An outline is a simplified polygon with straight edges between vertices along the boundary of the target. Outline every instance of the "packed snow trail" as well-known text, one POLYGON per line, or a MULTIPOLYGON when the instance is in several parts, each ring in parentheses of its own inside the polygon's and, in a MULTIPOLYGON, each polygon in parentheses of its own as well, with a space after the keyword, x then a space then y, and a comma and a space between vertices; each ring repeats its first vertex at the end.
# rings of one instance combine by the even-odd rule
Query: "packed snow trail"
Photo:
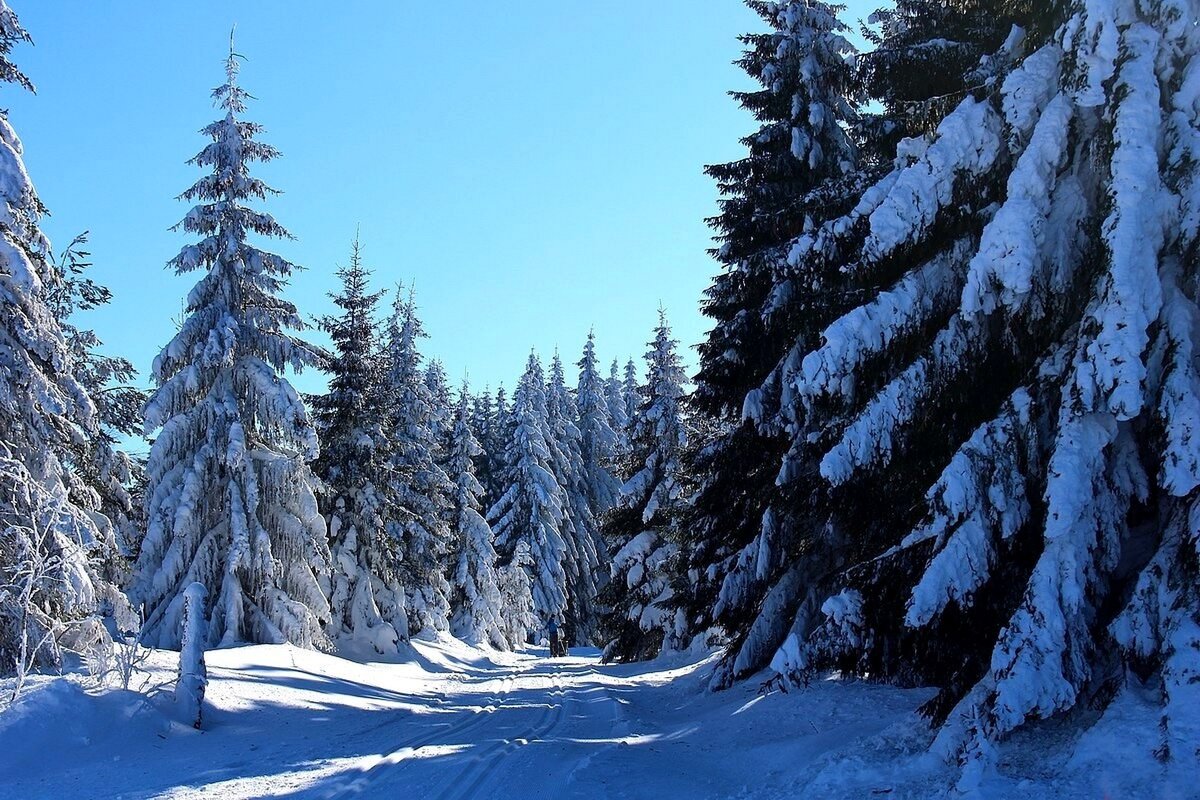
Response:
MULTIPOLYGON (((252 646, 207 652, 209 680, 203 732, 171 718, 170 690, 178 653, 155 652, 150 695, 84 688, 75 680, 41 680, 17 706, 0 713, 0 800, 287 798, 314 800, 408 797, 424 800, 687 798, 934 798, 953 781, 952 771, 925 755, 932 732, 914 711, 932 692, 826 680, 789 693, 763 692, 758 680, 715 694, 704 689, 712 660, 701 655, 635 665, 600 665, 595 651, 575 651, 567 658, 549 659, 544 649, 518 654, 473 650, 453 640, 416 643, 400 663, 364 663, 285 646, 252 646)), ((1004 756, 1018 774, 996 776, 987 797, 1167 796, 1143 791, 1157 766, 1125 757, 1152 747, 1156 705, 1130 696, 1114 704, 1111 730, 1099 725, 1073 746, 1052 729, 1049 738, 1031 738, 1004 756)))

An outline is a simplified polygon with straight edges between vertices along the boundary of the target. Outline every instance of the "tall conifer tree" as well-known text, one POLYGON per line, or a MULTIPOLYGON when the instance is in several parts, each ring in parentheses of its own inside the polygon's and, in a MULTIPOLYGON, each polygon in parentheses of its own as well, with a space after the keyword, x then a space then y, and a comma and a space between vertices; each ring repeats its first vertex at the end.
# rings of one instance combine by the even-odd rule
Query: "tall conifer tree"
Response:
POLYGON ((631 454, 637 470, 621 488, 618 508, 608 520, 604 531, 612 552, 612 579, 604 594, 608 615, 604 627, 609 639, 604 652, 605 660, 634 660, 654 656, 664 644, 675 648, 685 643, 688 631, 683 611, 669 605, 673 595, 672 570, 678 570, 678 524, 686 504, 683 457, 688 438, 682 407, 685 377, 664 311, 660 311, 655 336, 646 355, 647 381, 642 391, 645 398, 634 421, 631 454))
POLYGON ((329 568, 326 529, 314 496, 316 482, 307 464, 319 454, 317 436, 303 402, 282 373, 319 363, 319 352, 292 333, 305 327, 295 307, 280 295, 295 265, 250 243, 250 235, 288 238, 288 232, 268 214, 245 205, 275 191, 249 173, 250 164, 276 159, 278 151, 257 139, 263 127, 241 118, 249 95, 237 82, 241 58, 232 49, 226 61, 226 81, 212 93, 224 116, 202 131, 212 140, 190 163, 211 171, 182 195, 198 202, 178 227, 201 238, 169 262, 176 273, 204 272, 189 296, 181 329, 155 360, 152 372, 157 386, 145 409, 146 430, 157 431, 149 459, 148 530, 142 545, 135 595, 147 608, 143 639, 161 647, 179 647, 185 588, 197 581, 208 589, 205 611, 209 645, 285 641, 308 647, 321 641, 330 608, 318 580, 329 568))
POLYGON ((614 358, 610 366, 609 375, 604 385, 606 403, 608 407, 610 425, 616 436, 615 457, 618 463, 623 456, 628 442, 628 434, 629 420, 624 395, 623 384, 618 360, 614 358))
POLYGON ((577 364, 579 371, 576 398, 580 436, 580 452, 585 477, 587 494, 594 516, 600 517, 615 505, 620 484, 612 473, 620 442, 619 437, 614 429, 607 394, 607 383, 600 375, 595 350, 595 335, 590 331, 581 358, 577 364))
POLYGON ((384 384, 387 397, 386 414, 391 490, 395 499, 388 511, 387 528, 401 548, 402 578, 406 593, 410 632, 443 631, 448 629, 450 588, 445 576, 452 538, 448 518, 455 487, 438 460, 439 445, 435 435, 436 402, 427 382, 418 343, 426 335, 417 313, 414 292, 398 289, 387 333, 384 384))
MULTIPOLYGON (((86 365, 56 313, 56 294, 62 289, 52 263, 50 246, 39 226, 45 210, 24 167, 21 142, 4 114, 0 114, 0 584, 16 590, 0 592, 0 670, 7 672, 20 660, 22 668, 37 664, 54 666, 61 663, 61 645, 68 634, 80 632, 71 622, 86 618, 106 596, 116 595, 98 573, 98 567, 111 553, 111 540, 102 511, 103 497, 69 472, 69 465, 90 440, 102 440, 101 417, 89 393, 86 365)), ((9 58, 14 46, 31 40, 12 10, 0 0, 0 81, 33 91, 32 83, 9 58)))
POLYGON ((496 570, 497 557, 493 544, 493 533, 480 512, 479 499, 483 489, 475 477, 475 460, 483 451, 470 427, 470 395, 465 380, 460 392, 449 443, 448 470, 454 481, 456 491, 453 499, 456 544, 451 574, 452 634, 471 643, 484 643, 501 648, 519 645, 524 639, 524 631, 517 641, 509 642, 507 628, 503 619, 504 609, 496 570))
POLYGON ((430 426, 437 448, 436 456, 443 462, 446 456, 445 452, 452 432, 455 404, 452 399, 448 378, 443 364, 437 359, 430 359, 425 371, 425 383, 430 395, 430 426))
POLYGON ((803 601, 804 575, 792 574, 776 593, 772 589, 790 566, 781 552, 810 514, 805 485, 777 486, 777 461, 788 448, 782 419, 771 411, 784 400, 796 339, 809 340, 822 319, 846 304, 851 296, 818 291, 825 274, 800 274, 787 261, 793 238, 852 208, 872 169, 858 143, 860 90, 847 57, 853 52, 836 6, 817 0, 747 3, 768 24, 769 31, 742 37, 747 48, 739 64, 762 88, 732 95, 760 124, 745 140, 746 156, 733 163, 708 167, 721 192, 720 214, 710 221, 720 245, 712 252, 724 268, 708 290, 704 309, 715 325, 700 349, 700 367, 694 399, 695 407, 721 423, 713 429, 715 440, 696 451, 694 469, 701 483, 689 532, 688 557, 699 579, 687 583, 677 601, 687 606, 690 624, 699 631, 716 621, 731 633, 733 640, 713 681, 718 687, 764 667, 786 634, 785 613, 761 613, 765 606, 791 608, 803 601))
POLYGON ((536 355, 531 352, 525 371, 516 387, 511 410, 513 429, 506 455, 506 491, 487 514, 496 536, 497 548, 505 562, 526 562, 536 624, 531 632, 537 640, 545 638, 550 621, 564 622, 568 604, 567 590, 569 549, 562 528, 567 501, 554 473, 554 442, 549 423, 544 372, 536 355))
POLYGON ((637 366, 634 360, 630 357, 624 366, 620 392, 621 396, 621 401, 624 407, 625 429, 626 441, 631 436, 632 428, 643 399, 640 389, 637 366))
POLYGON ((560 530, 567 549, 566 567, 568 582, 566 587, 568 600, 564 629, 569 641, 582 645, 592 643, 596 628, 595 601, 600 580, 604 550, 588 491, 587 474, 581 451, 582 436, 577 423, 577 410, 574 399, 566 385, 564 366, 556 351, 551 362, 547 393, 547 418, 550 434, 552 470, 565 502, 563 519, 560 530))
POLYGON ((481 447, 481 451, 475 460, 478 479, 484 490, 479 499, 482 507, 486 509, 496 500, 503 491, 500 486, 502 481, 504 449, 506 444, 499 415, 491 392, 485 388, 483 392, 473 397, 470 425, 481 447))
MULTIPOLYGON (((101 511, 102 517, 96 518, 102 541, 98 567, 106 582, 126 586, 130 579, 127 558, 135 557, 142 533, 141 510, 136 494, 145 477, 143 463, 119 449, 120 438, 138 436, 142 430, 142 411, 148 394, 133 384, 137 371, 128 359, 99 352, 102 343, 95 331, 79 326, 79 315, 108 304, 112 299, 111 291, 89 278, 90 255, 85 249, 88 233, 77 236, 53 263, 54 280, 47 284, 49 303, 70 350, 74 374, 96 408, 96 433, 73 441, 70 453, 64 460, 71 488, 81 505, 101 511)), ((107 590, 101 603, 123 618, 118 622, 124 630, 137 625, 125 598, 107 590)))
MULTIPOLYGON (((947 97, 896 95, 895 108, 918 137, 899 141, 893 165, 846 211, 798 233, 777 276, 816 309, 831 298, 856 298, 851 306, 812 320, 820 335, 797 334, 783 368, 748 395, 747 414, 762 430, 782 432, 788 446, 775 474, 782 491, 801 490, 807 515, 787 522, 782 551, 764 537, 766 557, 783 563, 744 638, 761 652, 783 625, 791 630, 773 665, 793 677, 828 667, 902 681, 936 683, 944 689, 925 709, 943 725, 936 749, 964 766, 962 789, 975 785, 1000 739, 1020 726, 1104 697, 1121 679, 1115 654, 1158 677, 1164 711, 1162 753, 1177 770, 1195 754, 1186 709, 1196 704, 1200 672, 1196 538, 1198 366, 1195 354, 1198 125, 1196 10, 1186 3, 1066 2, 901 3, 914 22, 885 27, 881 52, 919 51, 923 34, 934 49, 961 39, 974 53, 947 97), (963 23, 948 31, 920 15, 947 12, 963 23)), ((886 83, 920 87, 922 76, 892 72, 886 83)))
POLYGON ((321 324, 333 339, 334 351, 326 369, 330 372, 329 391, 313 402, 323 450, 314 468, 325 486, 319 501, 328 526, 333 558, 327 589, 332 609, 332 634, 337 638, 370 646, 380 653, 395 652, 397 644, 409 634, 398 567, 400 549, 384 527, 391 500, 383 419, 378 412, 384 400, 382 367, 375 338, 377 305, 383 293, 369 291, 370 271, 364 264, 358 238, 353 242, 349 266, 338 270, 342 290, 331 296, 341 315, 326 317, 321 324))

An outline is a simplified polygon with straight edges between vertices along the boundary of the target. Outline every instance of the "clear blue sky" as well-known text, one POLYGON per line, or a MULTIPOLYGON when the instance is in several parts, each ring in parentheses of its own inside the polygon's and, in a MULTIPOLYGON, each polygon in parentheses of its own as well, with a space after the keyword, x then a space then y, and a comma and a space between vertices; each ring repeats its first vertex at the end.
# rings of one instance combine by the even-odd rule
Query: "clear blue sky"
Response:
MULTIPOLYGON (((152 358, 172 334, 182 298, 197 276, 174 277, 163 266, 189 239, 168 229, 188 211, 175 197, 201 174, 184 163, 204 144, 197 130, 216 117, 208 93, 219 81, 231 25, 237 23, 237 49, 248 57, 241 82, 257 97, 249 112, 284 155, 259 173, 285 193, 266 206, 298 238, 274 248, 309 269, 294 281, 288 295, 310 317, 331 310, 326 297, 357 225, 378 284, 415 281, 427 331, 426 355, 442 358, 455 382, 469 369, 473 385, 513 383, 532 345, 547 358, 557 344, 571 363, 594 325, 602 358, 642 356, 661 300, 685 346, 695 345, 708 327, 697 306, 716 266, 705 254, 711 238, 703 220, 715 210, 716 191, 701 166, 739 157, 739 140, 754 124, 725 94, 749 81, 732 63, 741 49, 735 37, 762 24, 737 0, 638 0, 448 4, 389 0, 331 3, 310 0, 184 3, 143 0, 14 0, 12 4, 37 43, 14 54, 39 89, 35 97, 5 86, 1 103, 25 143, 27 166, 52 215, 45 226, 58 249, 80 230, 91 229, 96 278, 114 290, 115 302, 90 321, 113 351, 129 356, 146 375, 152 358)), ((851 0, 849 19, 863 17, 874 0, 851 0)), ((319 375, 297 381, 307 391, 320 387, 319 375)))

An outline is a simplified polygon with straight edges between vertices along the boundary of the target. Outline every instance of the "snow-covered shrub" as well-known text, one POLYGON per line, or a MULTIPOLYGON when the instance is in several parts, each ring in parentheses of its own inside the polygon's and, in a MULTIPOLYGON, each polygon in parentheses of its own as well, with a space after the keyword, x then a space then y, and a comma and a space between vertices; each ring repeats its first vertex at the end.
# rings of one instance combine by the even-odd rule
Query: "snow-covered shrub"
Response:
POLYGON ((539 622, 535 609, 530 576, 533 564, 528 545, 525 541, 518 541, 508 563, 499 568, 497 581, 501 599, 500 621, 504 637, 510 648, 517 649, 527 642, 531 634, 538 630, 539 622))

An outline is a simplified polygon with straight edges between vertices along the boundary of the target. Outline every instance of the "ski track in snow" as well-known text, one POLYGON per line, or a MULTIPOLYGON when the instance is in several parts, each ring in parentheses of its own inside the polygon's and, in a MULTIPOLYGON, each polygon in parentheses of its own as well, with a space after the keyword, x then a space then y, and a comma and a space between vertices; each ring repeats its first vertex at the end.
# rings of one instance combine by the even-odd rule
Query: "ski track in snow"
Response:
MULTIPOLYGON (((474 650, 448 639, 417 643, 396 663, 362 663, 280 645, 210 651, 204 730, 199 732, 171 720, 170 687, 178 655, 155 652, 152 679, 162 687, 149 695, 82 689, 76 681, 39 679, 20 705, 0 714, 0 800, 181 800, 255 798, 329 800, 402 797, 429 800, 707 798, 762 800, 785 798, 941 797, 953 773, 925 756, 931 734, 914 711, 932 692, 823 680, 806 689, 763 695, 753 680, 716 694, 704 690, 711 658, 679 656, 645 664, 600 665, 595 651, 576 651, 568 658, 548 659, 544 650, 513 654, 474 650)), ((1140 774, 1128 758, 1111 758, 1114 741, 1127 753, 1153 750, 1153 736, 1129 737, 1128 732, 1154 731, 1155 705, 1129 696, 1114 717, 1121 728, 1089 732, 1081 749, 1040 734, 1002 760, 1021 775, 997 776, 986 797, 1058 800, 1066 796, 1136 796, 1155 766, 1149 755, 1140 774)))
MULTIPOLYGON (((397 774, 404 761, 420 753, 423 749, 450 744, 488 723, 488 718, 503 701, 497 698, 481 709, 462 712, 459 721, 442 730, 422 730, 395 745, 396 749, 367 770, 365 774, 352 780, 348 786, 341 790, 332 790, 325 795, 330 798, 335 798, 358 795, 373 786, 377 781, 386 780, 392 774, 397 774)), ((510 675, 501 679, 506 688, 497 693, 503 698, 511 689, 514 681, 510 675)), ((391 723, 382 723, 375 730, 391 723)))

